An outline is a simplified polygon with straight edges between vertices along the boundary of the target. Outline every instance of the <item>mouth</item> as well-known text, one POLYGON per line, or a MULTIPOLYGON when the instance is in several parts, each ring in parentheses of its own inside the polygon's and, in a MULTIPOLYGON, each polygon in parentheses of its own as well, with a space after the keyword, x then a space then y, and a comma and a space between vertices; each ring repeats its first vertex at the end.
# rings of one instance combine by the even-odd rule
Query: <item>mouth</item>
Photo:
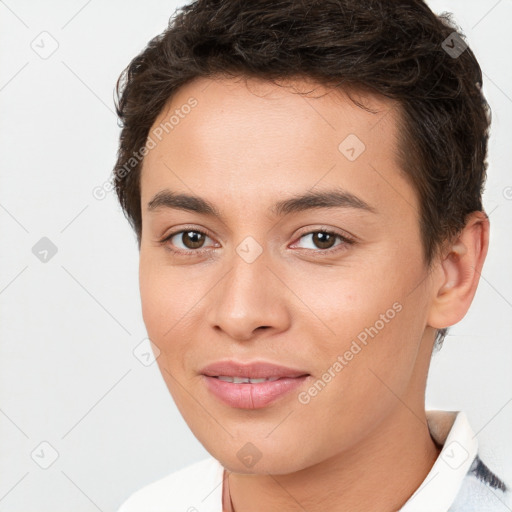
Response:
POLYGON ((224 360, 215 362, 205 367, 201 370, 201 374, 211 377, 222 378, 220 379, 230 378, 245 379, 238 382, 255 381, 261 379, 269 380, 271 379, 276 380, 282 378, 295 378, 310 374, 304 370, 290 367, 286 367, 275 363, 261 361, 239 362, 232 360, 224 360))
POLYGON ((257 378, 251 378, 231 376, 213 376, 213 377, 223 381, 238 384, 243 384, 247 383, 252 384, 256 384, 264 382, 273 382, 286 377, 279 377, 257 378))
POLYGON ((218 379, 224 382, 230 382, 233 384, 258 384, 262 382, 275 382, 276 380, 296 378, 295 379, 302 377, 306 377, 310 374, 304 374, 297 377, 266 377, 258 379, 254 378, 246 377, 235 377, 227 375, 211 375, 214 379, 218 379))
POLYGON ((203 368, 201 375, 204 383, 210 393, 224 404, 234 408, 243 409, 257 409, 265 407, 278 400, 290 395, 291 392, 302 386, 311 375, 305 371, 265 362, 254 362, 242 364, 234 361, 221 361, 203 368))

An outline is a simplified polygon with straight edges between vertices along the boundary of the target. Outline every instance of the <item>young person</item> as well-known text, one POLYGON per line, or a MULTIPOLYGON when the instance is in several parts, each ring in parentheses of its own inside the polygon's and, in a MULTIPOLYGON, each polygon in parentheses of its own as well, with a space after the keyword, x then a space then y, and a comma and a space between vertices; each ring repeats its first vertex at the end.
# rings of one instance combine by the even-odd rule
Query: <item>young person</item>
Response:
POLYGON ((485 175, 490 110, 481 91, 482 73, 474 55, 447 16, 436 16, 421 0, 281 0, 199 0, 178 10, 166 31, 152 40, 127 68, 118 82, 118 113, 123 125, 113 181, 121 204, 136 233, 140 252, 140 287, 144 320, 163 377, 182 416, 211 457, 182 469, 132 494, 119 512, 176 510, 223 512, 284 511, 503 511, 509 501, 508 486, 479 458, 476 438, 463 411, 425 411, 425 387, 432 352, 441 346, 447 328, 463 319, 473 299, 488 247, 489 222, 480 202, 485 175))

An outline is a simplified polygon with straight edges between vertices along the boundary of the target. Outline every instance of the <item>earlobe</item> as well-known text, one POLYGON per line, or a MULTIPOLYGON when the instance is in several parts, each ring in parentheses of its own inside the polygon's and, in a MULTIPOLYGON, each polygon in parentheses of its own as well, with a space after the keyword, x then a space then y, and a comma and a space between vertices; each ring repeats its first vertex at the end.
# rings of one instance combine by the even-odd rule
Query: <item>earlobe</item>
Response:
POLYGON ((487 251, 489 236, 489 223, 488 218, 484 212, 478 211, 469 215, 465 226, 458 236, 456 240, 447 247, 442 258, 438 263, 439 267, 439 279, 433 290, 434 294, 428 319, 428 325, 437 329, 448 327, 460 321, 465 315, 474 297, 487 251))

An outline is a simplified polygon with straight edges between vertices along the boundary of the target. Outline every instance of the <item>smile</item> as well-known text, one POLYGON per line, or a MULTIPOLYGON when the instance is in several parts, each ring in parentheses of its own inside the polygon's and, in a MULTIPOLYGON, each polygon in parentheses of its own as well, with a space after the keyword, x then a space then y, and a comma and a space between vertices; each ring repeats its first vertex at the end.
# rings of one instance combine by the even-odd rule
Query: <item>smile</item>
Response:
POLYGON ((202 375, 203 382, 210 393, 224 404, 237 409, 258 409, 263 408, 289 395, 303 384, 311 375, 304 375, 297 377, 281 377, 257 378, 253 379, 245 377, 219 376, 212 376, 202 375))

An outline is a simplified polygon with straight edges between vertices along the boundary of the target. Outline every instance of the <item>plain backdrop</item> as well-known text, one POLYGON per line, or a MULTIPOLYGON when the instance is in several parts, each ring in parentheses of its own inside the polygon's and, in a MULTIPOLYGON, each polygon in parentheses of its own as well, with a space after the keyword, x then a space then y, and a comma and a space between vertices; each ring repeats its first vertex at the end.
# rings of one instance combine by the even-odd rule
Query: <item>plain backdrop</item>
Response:
MULTIPOLYGON (((135 238, 112 192, 97 200, 92 191, 108 181, 114 163, 119 132, 113 101, 114 85, 121 71, 155 34, 162 32, 179 2, 158 0, 135 1, 63 0, 44 1, 0 0, 0 225, 1 231, 0 316, 0 512, 115 511, 123 500, 141 486, 208 455, 181 418, 155 364, 145 366, 146 334, 140 310, 138 283, 138 254, 135 238)), ((512 217, 512 65, 511 0, 430 0, 434 12, 451 11, 484 69, 484 90, 493 111, 488 178, 484 199, 491 222, 491 245, 476 298, 466 318, 451 330, 442 350, 434 356, 428 381, 427 407, 465 411, 479 441, 482 456, 495 472, 512 483, 512 342, 512 243, 510 224, 512 217)))

